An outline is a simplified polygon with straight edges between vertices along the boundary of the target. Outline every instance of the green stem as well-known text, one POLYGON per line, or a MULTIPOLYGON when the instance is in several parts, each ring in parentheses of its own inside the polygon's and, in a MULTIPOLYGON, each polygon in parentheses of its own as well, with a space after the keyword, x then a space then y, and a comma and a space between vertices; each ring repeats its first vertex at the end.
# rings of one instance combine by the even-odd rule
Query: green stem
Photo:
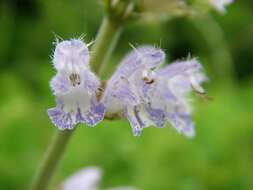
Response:
MULTIPOLYGON (((71 135, 74 131, 70 131, 57 132, 56 136, 53 138, 52 142, 49 146, 44 159, 32 184, 31 190, 46 190, 51 179, 52 178, 57 166, 63 155, 65 149, 70 139, 71 135)), ((94 72, 101 74, 106 66, 106 62, 109 58, 118 40, 120 34, 121 29, 120 25, 114 23, 106 18, 105 17, 100 28, 94 46, 93 44, 91 59, 91 65, 93 66, 94 72)))
POLYGON ((94 72, 99 74, 101 76, 106 68, 107 64, 107 62, 115 47, 117 43, 122 30, 122 29, 121 25, 105 17, 103 20, 102 24, 97 35, 95 43, 92 48, 92 56, 90 62, 94 72))
POLYGON ((57 131, 50 144, 50 145, 47 150, 44 158, 38 171, 38 173, 35 178, 32 185, 31 190, 43 190, 47 189, 49 183, 51 178, 53 175, 56 168, 60 161, 66 147, 72 134, 73 134, 74 130, 70 130, 66 131, 57 131))
POLYGON ((234 80, 234 67, 232 57, 225 39, 225 35, 224 32, 217 22, 210 16, 205 17, 198 20, 196 18, 193 22, 201 34, 207 45, 210 53, 211 60, 213 64, 213 68, 216 75, 219 79, 220 80, 232 83, 234 80), (211 34, 213 35, 208 35, 211 34))

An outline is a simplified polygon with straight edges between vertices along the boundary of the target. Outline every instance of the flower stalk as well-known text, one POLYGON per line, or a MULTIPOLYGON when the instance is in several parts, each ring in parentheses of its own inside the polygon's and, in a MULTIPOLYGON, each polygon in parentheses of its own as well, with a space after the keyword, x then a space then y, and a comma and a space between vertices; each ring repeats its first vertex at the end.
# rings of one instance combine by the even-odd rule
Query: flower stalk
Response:
POLYGON ((122 27, 120 23, 113 22, 112 20, 106 17, 103 20, 100 28, 94 45, 93 45, 91 50, 92 54, 91 58, 90 63, 93 69, 93 71, 99 75, 103 74, 103 72, 106 68, 106 66, 107 62, 115 47, 117 43, 122 30, 122 27))
POLYGON ((72 134, 73 134, 74 130, 69 130, 65 131, 57 131, 55 135, 53 137, 45 154, 45 156, 41 163, 40 167, 39 167, 37 175, 35 177, 31 187, 31 190, 43 190, 47 189, 49 183, 57 167, 58 166, 66 147, 72 134))
MULTIPOLYGON (((112 53, 117 43, 122 30, 122 26, 124 22, 115 22, 112 17, 105 17, 103 20, 92 48, 92 53, 90 59, 90 63, 95 73, 101 76, 102 73, 106 68, 107 61, 112 53)), ((70 138, 74 132, 74 130, 69 130, 65 131, 57 131, 53 138, 51 143, 49 145, 48 149, 45 154, 45 156, 37 172, 38 172, 32 183, 31 190, 44 190, 48 189, 48 186, 60 161, 69 142, 70 138)))

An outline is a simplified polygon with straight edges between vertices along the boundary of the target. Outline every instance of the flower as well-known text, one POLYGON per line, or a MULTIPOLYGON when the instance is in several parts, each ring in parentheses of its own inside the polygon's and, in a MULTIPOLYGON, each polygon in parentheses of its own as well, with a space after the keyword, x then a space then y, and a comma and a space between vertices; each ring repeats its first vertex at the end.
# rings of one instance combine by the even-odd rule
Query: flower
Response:
MULTIPOLYGON (((102 188, 98 187, 102 177, 102 171, 101 169, 97 167, 92 166, 90 167, 81 169, 73 175, 66 179, 62 185, 61 184, 60 190, 98 190, 102 188)), ((108 188, 105 190, 137 190, 136 188, 127 186, 123 186, 119 187, 108 188)))
POLYGON ((188 95, 192 90, 200 94, 205 94, 205 90, 199 84, 206 80, 206 76, 201 72, 202 68, 199 62, 195 59, 189 59, 182 61, 177 61, 163 68, 159 68, 165 59, 165 54, 161 49, 148 46, 143 46, 136 49, 124 58, 117 70, 108 82, 104 95, 102 100, 107 110, 107 115, 116 114, 114 113, 120 112, 127 118, 131 126, 135 136, 139 136, 144 128, 152 125, 158 127, 163 127, 168 120, 179 132, 184 134, 189 137, 194 137, 194 126, 191 117, 190 99, 188 95))
POLYGON ((107 110, 107 115, 112 115, 118 113, 124 109, 125 105, 129 105, 133 104, 134 105, 140 103, 140 98, 137 94, 141 92, 137 89, 132 89, 135 88, 134 84, 138 82, 144 82, 141 80, 139 80, 136 78, 143 74, 149 74, 148 72, 144 73, 144 71, 151 71, 162 63, 165 57, 165 55, 163 51, 154 48, 150 46, 144 46, 135 50, 125 57, 114 74, 107 83, 106 87, 102 101, 105 105, 107 110))
POLYGON ((93 126, 103 119, 104 115, 105 109, 103 105, 97 101, 96 94, 97 90, 100 85, 99 79, 90 71, 89 64, 89 51, 87 45, 79 39, 73 39, 75 40, 63 41, 57 44, 54 52, 53 59, 53 64, 57 72, 53 78, 50 83, 51 88, 56 98, 57 106, 48 110, 48 114, 54 125, 58 127, 60 130, 71 129, 78 123, 85 123, 90 126, 93 126))
POLYGON ((225 13, 226 9, 225 8, 226 6, 234 2, 234 0, 209 0, 209 4, 210 2, 212 6, 222 13, 225 13))
POLYGON ((102 172, 100 168, 96 167, 89 167, 87 168, 81 169, 80 171, 76 172, 76 173, 65 180, 60 189, 61 190, 98 190, 98 184, 101 180, 101 178, 102 172))

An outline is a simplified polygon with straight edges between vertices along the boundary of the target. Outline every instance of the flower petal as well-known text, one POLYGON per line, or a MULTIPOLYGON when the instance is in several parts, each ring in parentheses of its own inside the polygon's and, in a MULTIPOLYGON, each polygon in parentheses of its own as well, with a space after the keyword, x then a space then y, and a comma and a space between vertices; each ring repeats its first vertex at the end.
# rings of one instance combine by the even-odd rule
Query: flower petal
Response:
POLYGON ((132 88, 131 90, 131 85, 127 79, 123 78, 121 78, 121 80, 115 82, 113 86, 113 91, 112 89, 111 95, 116 98, 120 98, 125 104, 133 104, 133 105, 138 103, 139 101, 138 97, 134 92, 132 88))
POLYGON ((168 117, 170 117, 170 121, 172 125, 179 133, 183 133, 185 135, 190 138, 193 138, 195 136, 194 125, 192 121, 191 116, 187 114, 181 114, 175 113, 168 117))
POLYGON ((158 74, 159 75, 163 75, 168 77, 166 78, 171 78, 177 75, 182 75, 188 73, 193 73, 197 71, 200 71, 202 68, 201 64, 198 62, 196 58, 192 58, 194 59, 189 59, 181 61, 177 61, 172 63, 161 69, 157 72, 158 74))
POLYGON ((78 39, 74 39, 72 40, 66 40, 58 43, 56 46, 53 57, 53 64, 57 71, 64 71, 70 73, 78 73, 84 69, 88 68, 89 57, 89 53, 87 45, 85 43, 78 39))
POLYGON ((105 113, 105 108, 104 104, 96 102, 97 101, 93 101, 91 104, 89 111, 84 116, 84 120, 86 124, 90 126, 94 126, 99 122, 102 120, 103 120, 105 113))
MULTIPOLYGON (((129 105, 133 106, 141 103, 141 99, 145 98, 144 91, 138 87, 142 86, 143 90, 145 88, 143 80, 143 77, 148 77, 151 70, 159 66, 163 62, 165 58, 165 54, 161 49, 155 48, 151 46, 142 46, 135 49, 124 58, 120 64, 118 68, 106 85, 106 89, 102 100, 106 105, 107 109, 110 114, 114 111, 120 111, 119 109, 115 109, 115 104, 120 109, 129 105), (120 101, 116 101, 117 98, 120 101)), ((148 88, 145 89, 148 90, 148 88)))
POLYGON ((146 110, 150 119, 154 122, 155 126, 160 127, 160 128, 164 127, 165 121, 165 114, 163 110, 159 109, 157 109, 149 107, 150 108, 146 108, 146 110))
POLYGON ((169 65, 164 68, 159 70, 157 75, 160 81, 169 85, 169 88, 172 93, 177 96, 186 95, 184 94, 193 90, 198 92, 199 93, 204 93, 204 89, 199 84, 207 80, 207 78, 202 72, 202 68, 201 64, 196 60, 198 59, 189 59, 191 60, 182 61, 178 61, 169 65))
POLYGON ((165 59, 165 53, 160 49, 152 47, 154 46, 149 46, 145 45, 147 46, 141 46, 135 49, 131 52, 123 59, 118 68, 117 73, 122 73, 123 76, 128 76, 132 74, 135 70, 141 66, 143 66, 150 69, 153 69, 157 67, 163 63, 165 59))
POLYGON ((138 112, 136 111, 136 107, 127 107, 125 110, 125 116, 128 120, 132 128, 133 134, 135 136, 140 136, 141 134, 142 129, 144 128, 144 124, 140 118, 138 112))
POLYGON ((74 120, 72 115, 69 113, 64 112, 61 108, 56 107, 54 108, 48 109, 48 114, 53 124, 61 130, 69 129, 73 129, 74 125, 76 124, 75 120, 74 120))
POLYGON ((67 77, 66 78, 64 72, 58 72, 52 79, 50 82, 50 86, 53 91, 53 94, 56 95, 61 95, 66 93, 70 90, 71 86, 71 85, 67 77))

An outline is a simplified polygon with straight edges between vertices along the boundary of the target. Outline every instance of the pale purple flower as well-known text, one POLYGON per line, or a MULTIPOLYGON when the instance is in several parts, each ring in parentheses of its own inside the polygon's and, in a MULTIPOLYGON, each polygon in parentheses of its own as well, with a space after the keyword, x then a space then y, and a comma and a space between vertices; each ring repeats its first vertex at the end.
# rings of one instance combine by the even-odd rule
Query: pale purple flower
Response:
POLYGON ((57 106, 48 110, 48 114, 53 123, 61 130, 68 129, 72 129, 76 124, 81 123, 85 123, 90 126, 93 126, 103 119, 105 109, 103 105, 97 101, 96 94, 98 87, 99 89, 100 82, 98 78, 91 71, 89 67, 89 51, 87 45, 79 39, 73 39, 75 40, 63 41, 57 44, 54 52, 53 59, 53 64, 57 72, 53 78, 50 83, 51 88, 56 98, 57 106))
POLYGON ((108 115, 114 114, 120 112, 127 118, 131 126, 135 136, 139 136, 143 128, 151 126, 163 127, 168 120, 179 132, 184 134, 189 137, 194 137, 194 126, 191 117, 191 110, 188 95, 190 91, 195 91, 201 94, 205 93, 203 88, 199 84, 207 79, 201 71, 202 68, 196 59, 190 59, 183 61, 178 61, 163 68, 159 68, 165 59, 165 53, 160 49, 149 46, 144 46, 133 50, 122 62, 117 70, 108 82, 107 85, 104 96, 102 100, 106 107, 108 115))

